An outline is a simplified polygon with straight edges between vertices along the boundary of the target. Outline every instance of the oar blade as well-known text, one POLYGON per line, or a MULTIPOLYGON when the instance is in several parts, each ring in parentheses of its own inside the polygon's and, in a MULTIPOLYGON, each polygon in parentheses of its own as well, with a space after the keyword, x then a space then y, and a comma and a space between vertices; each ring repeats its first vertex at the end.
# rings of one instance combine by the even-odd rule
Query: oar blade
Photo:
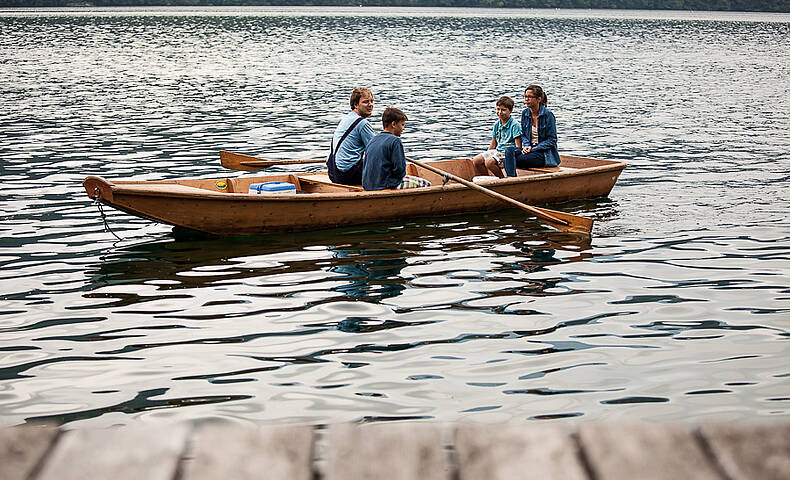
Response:
POLYGON ((545 217, 542 220, 558 230, 585 234, 590 236, 594 222, 592 219, 559 211, 538 207, 533 207, 540 210, 567 223, 568 224, 552 221, 545 217))
POLYGON ((220 151, 220 155, 221 165, 225 168, 233 170, 248 171, 256 171, 265 168, 270 165, 265 163, 262 165, 255 165, 260 162, 266 162, 265 160, 247 155, 235 153, 227 151, 220 151))
POLYGON ((225 151, 220 151, 220 159, 223 167, 234 170, 253 171, 264 169, 270 166, 279 165, 288 165, 315 164, 323 162, 325 160, 303 159, 281 160, 269 160, 258 158, 252 156, 225 151))

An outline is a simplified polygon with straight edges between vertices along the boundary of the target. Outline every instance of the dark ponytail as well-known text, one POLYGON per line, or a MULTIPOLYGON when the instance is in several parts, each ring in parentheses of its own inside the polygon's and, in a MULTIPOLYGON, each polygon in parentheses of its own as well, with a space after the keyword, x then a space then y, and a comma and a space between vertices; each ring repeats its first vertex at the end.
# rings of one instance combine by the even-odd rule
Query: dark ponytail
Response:
POLYGON ((528 86, 525 90, 525 95, 527 91, 532 91, 534 95, 540 99, 540 105, 547 106, 548 101, 547 96, 543 89, 537 85, 533 84, 528 86))

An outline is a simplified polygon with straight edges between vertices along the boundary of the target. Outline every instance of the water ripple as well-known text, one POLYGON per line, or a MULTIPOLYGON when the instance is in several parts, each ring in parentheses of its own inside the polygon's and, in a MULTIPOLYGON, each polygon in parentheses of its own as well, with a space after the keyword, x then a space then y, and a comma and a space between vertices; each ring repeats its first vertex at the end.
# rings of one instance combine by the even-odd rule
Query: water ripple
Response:
MULTIPOLYGON (((700 12, 317 8, 241 8, 6 10, 0 13, 0 105, 4 114, 0 124, 0 415, 5 425, 45 421, 97 427, 143 421, 224 419, 308 423, 471 419, 476 421, 598 419, 617 416, 664 421, 726 415, 727 420, 788 414, 790 207, 790 90, 790 16, 700 12), (527 82, 545 85, 558 122, 560 152, 629 162, 609 198, 578 200, 551 207, 595 218, 593 239, 551 230, 518 211, 438 217, 313 232, 230 239, 204 238, 105 208, 108 233, 97 207, 86 197, 80 182, 89 174, 114 178, 159 179, 245 175, 220 168, 217 151, 223 149, 272 158, 321 158, 353 84, 372 87, 377 104, 399 106, 410 116, 403 144, 414 159, 447 159, 470 156, 488 145, 495 99, 504 94, 519 99, 527 82), (748 110, 733 100, 737 89, 747 88, 748 110), (501 31, 535 33, 501 43, 501 31)), ((271 172, 316 171, 318 165, 272 168, 271 172)))

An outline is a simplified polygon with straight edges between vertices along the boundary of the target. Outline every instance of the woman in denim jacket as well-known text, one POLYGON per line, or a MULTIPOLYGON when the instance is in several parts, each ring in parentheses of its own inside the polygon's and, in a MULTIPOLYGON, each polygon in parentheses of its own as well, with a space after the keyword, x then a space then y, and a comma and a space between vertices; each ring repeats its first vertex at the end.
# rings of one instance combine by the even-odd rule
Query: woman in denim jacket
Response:
POLYGON ((526 88, 524 97, 527 108, 523 110, 521 118, 522 136, 521 136, 523 148, 515 147, 508 147, 505 152, 504 166, 508 177, 516 177, 516 168, 553 167, 560 165, 560 158, 557 148, 556 122, 553 114, 547 107, 547 96, 541 87, 533 84, 526 88))

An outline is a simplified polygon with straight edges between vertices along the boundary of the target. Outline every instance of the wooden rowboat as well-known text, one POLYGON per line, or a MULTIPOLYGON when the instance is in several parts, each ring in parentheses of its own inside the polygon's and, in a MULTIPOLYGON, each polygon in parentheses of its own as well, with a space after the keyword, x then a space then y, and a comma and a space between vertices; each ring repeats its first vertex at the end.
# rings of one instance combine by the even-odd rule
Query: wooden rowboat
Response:
MULTIPOLYGON (((110 180, 90 175, 82 182, 89 197, 122 211, 158 222, 222 236, 310 230, 417 217, 488 211, 510 208, 507 204, 453 181, 446 182, 443 176, 413 164, 407 164, 407 173, 428 179, 433 185, 429 187, 401 190, 365 191, 360 187, 347 186, 332 183, 325 172, 219 178, 152 181, 110 180), (275 194, 248 194, 250 184, 272 181, 288 182, 296 185, 297 193, 275 194)), ((519 170, 517 177, 482 181, 481 186, 527 204, 542 204, 609 195, 626 163, 562 155, 561 167, 519 170)), ((470 180, 474 177, 471 159, 426 162, 463 179, 470 180)))

